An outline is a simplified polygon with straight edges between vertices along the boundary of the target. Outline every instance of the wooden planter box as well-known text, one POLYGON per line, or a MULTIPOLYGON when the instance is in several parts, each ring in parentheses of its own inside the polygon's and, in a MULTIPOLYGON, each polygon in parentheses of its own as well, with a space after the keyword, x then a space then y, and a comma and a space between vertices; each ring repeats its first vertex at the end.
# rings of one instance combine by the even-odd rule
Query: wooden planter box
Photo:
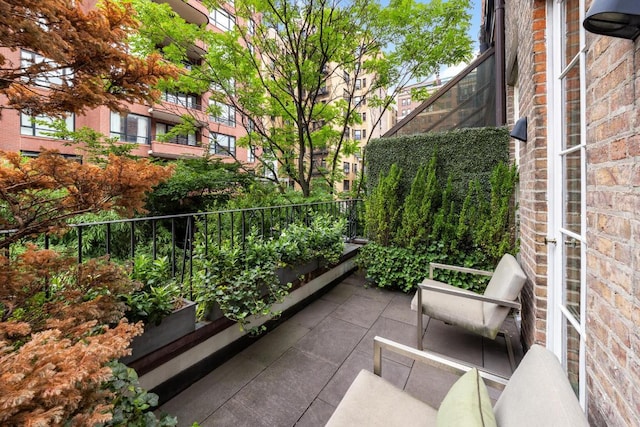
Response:
POLYGON ((120 361, 126 364, 142 357, 170 343, 195 330, 196 320, 196 303, 191 301, 185 300, 183 306, 166 317, 162 321, 159 325, 152 324, 146 325, 143 334, 134 338, 131 344, 132 354, 121 359, 120 361))

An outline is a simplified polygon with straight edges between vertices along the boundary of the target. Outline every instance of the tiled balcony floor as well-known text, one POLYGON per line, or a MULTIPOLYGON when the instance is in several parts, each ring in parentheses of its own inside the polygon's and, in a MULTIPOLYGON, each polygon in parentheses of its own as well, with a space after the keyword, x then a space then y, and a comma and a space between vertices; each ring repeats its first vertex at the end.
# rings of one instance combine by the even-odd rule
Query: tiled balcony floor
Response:
MULTIPOLYGON (((178 416, 180 426, 189 426, 195 421, 204 426, 324 426, 360 369, 373 370, 373 337, 377 335, 415 347, 416 315, 410 308, 411 295, 366 287, 363 276, 354 273, 321 297, 239 354, 162 406, 159 410, 178 416)), ((511 375, 504 339, 498 337, 495 342, 468 333, 458 328, 425 317, 426 332, 423 338, 425 348, 480 366, 504 376, 511 375)), ((383 377, 436 408, 457 376, 412 361, 404 357, 388 354, 383 360, 383 377)), ((517 362, 523 355, 513 320, 508 320, 517 362)), ((489 389, 494 399, 499 392, 489 389)))

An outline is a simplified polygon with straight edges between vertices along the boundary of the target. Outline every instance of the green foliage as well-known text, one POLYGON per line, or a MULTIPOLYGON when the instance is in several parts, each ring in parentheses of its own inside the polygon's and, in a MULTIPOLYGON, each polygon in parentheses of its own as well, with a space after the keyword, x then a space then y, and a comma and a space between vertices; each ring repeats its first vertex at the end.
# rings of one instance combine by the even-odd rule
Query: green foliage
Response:
POLYGON ((147 209, 154 215, 168 215, 204 211, 211 205, 221 205, 225 203, 244 188, 248 188, 255 183, 253 176, 240 170, 240 165, 236 163, 225 163, 218 159, 204 157, 200 158, 177 160, 174 174, 166 181, 155 187, 147 199, 147 209))
POLYGON ((399 187, 402 175, 402 170, 394 164, 390 168, 388 175, 383 175, 380 179, 378 184, 365 201, 365 234, 372 240, 381 244, 386 245, 392 242, 395 233, 402 216, 402 200, 399 196, 399 187))
POLYGON ((242 246, 232 244, 230 240, 225 240, 220 246, 209 236, 199 236, 196 246, 196 261, 198 265, 196 276, 193 282, 194 298, 198 304, 198 317, 202 318, 216 303, 226 317, 237 322, 243 328, 248 324, 250 316, 275 316, 279 313, 272 311, 273 304, 282 301, 291 288, 291 283, 280 283, 275 270, 280 267, 300 265, 318 257, 323 264, 334 264, 338 261, 344 250, 343 236, 345 224, 345 219, 336 220, 328 215, 316 215, 311 218, 309 226, 302 223, 291 224, 281 230, 278 237, 260 239, 254 234, 249 235, 242 246), (209 238, 208 252, 205 252, 204 238, 209 238))
POLYGON ((370 194, 377 185, 381 176, 386 175, 394 163, 404 172, 398 189, 402 200, 408 193, 415 176, 421 165, 428 164, 437 151, 437 182, 444 183, 451 175, 453 188, 452 199, 461 206, 467 193, 468 183, 476 178, 487 195, 489 190, 491 172, 500 162, 507 163, 509 138, 507 128, 470 128, 450 131, 372 140, 366 147, 367 169, 368 173, 367 184, 367 193, 370 194))
POLYGON ((412 184, 410 192, 404 202, 401 228, 397 232, 396 240, 398 245, 413 248, 422 243, 428 244, 431 240, 434 218, 434 214, 441 201, 440 189, 437 181, 436 172, 436 156, 434 153, 428 165, 422 165, 418 170, 412 184))
POLYGON ((133 292, 121 296, 127 307, 126 316, 129 321, 133 322, 142 321, 146 324, 158 324, 176 308, 176 304, 180 296, 180 288, 172 276, 169 258, 165 256, 154 260, 151 256, 144 254, 139 254, 134 259, 130 278, 142 284, 141 288, 133 292))
MULTIPOLYGON (((365 269, 367 280, 382 288, 396 289, 405 292, 412 292, 422 280, 429 277, 429 262, 448 263, 461 266, 485 269, 489 268, 482 253, 478 251, 462 252, 457 252, 453 255, 445 253, 445 243, 437 242, 418 251, 408 248, 393 246, 384 246, 374 243, 369 243, 360 249, 356 262, 359 267, 365 269)), ((438 269, 434 271, 434 279, 462 288, 482 293, 489 281, 486 277, 445 270, 438 269)))
MULTIPOLYGON (((368 235, 372 242, 360 250, 358 265, 367 269, 367 277, 381 287, 393 287, 408 292, 420 281, 428 275, 428 263, 435 262, 492 270, 503 253, 517 253, 517 243, 514 236, 514 208, 513 197, 517 181, 517 169, 498 162, 489 175, 489 191, 481 185, 480 174, 466 184, 467 192, 460 200, 456 199, 453 175, 449 175, 444 188, 440 193, 441 184, 437 177, 442 174, 437 169, 439 156, 432 155, 429 163, 421 165, 418 169, 407 197, 402 200, 398 195, 402 171, 393 163, 387 176, 382 174, 365 205, 368 235), (392 213, 402 212, 402 220, 398 225, 392 213), (388 209, 389 200, 393 201, 395 209, 388 209)), ((445 270, 437 270, 435 278, 466 289, 482 292, 488 281, 484 278, 445 270)))
POLYGON ((177 418, 165 415, 158 419, 152 409, 158 405, 158 396, 153 393, 149 393, 140 387, 137 374, 134 370, 119 362, 114 361, 109 364, 112 371, 112 377, 108 382, 103 385, 103 388, 113 393, 115 397, 114 401, 113 416, 112 420, 99 426, 104 427, 119 426, 138 427, 172 427, 177 425, 177 418))

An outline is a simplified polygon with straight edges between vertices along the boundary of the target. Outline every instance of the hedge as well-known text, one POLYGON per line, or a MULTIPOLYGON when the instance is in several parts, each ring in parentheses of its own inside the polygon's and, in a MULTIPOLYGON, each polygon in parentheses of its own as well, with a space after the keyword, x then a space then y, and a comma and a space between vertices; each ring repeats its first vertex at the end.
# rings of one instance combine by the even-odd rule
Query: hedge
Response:
POLYGON ((509 137, 507 128, 469 128, 443 132, 422 134, 372 140, 366 147, 367 170, 368 174, 367 189, 368 195, 376 187, 381 173, 387 174, 393 163, 397 164, 403 172, 399 190, 402 195, 408 194, 411 184, 420 165, 428 163, 436 150, 438 165, 438 182, 446 183, 450 174, 452 178, 453 197, 458 203, 463 200, 468 190, 468 183, 477 178, 484 188, 488 191, 491 172, 500 162, 508 163, 508 151, 509 137))

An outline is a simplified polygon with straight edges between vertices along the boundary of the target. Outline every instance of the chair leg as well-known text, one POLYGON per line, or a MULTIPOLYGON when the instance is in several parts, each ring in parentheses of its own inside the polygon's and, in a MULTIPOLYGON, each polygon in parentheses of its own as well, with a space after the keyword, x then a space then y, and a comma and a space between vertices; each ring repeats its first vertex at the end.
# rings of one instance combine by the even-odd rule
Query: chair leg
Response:
POLYGON ((510 336, 508 332, 506 330, 502 330, 497 334, 503 336, 505 340, 510 364, 512 373, 515 371, 516 367, 514 354, 510 336))
POLYGON ((421 289, 418 287, 417 294, 417 305, 416 309, 417 315, 417 350, 423 350, 422 338, 423 330, 422 295, 421 289))

